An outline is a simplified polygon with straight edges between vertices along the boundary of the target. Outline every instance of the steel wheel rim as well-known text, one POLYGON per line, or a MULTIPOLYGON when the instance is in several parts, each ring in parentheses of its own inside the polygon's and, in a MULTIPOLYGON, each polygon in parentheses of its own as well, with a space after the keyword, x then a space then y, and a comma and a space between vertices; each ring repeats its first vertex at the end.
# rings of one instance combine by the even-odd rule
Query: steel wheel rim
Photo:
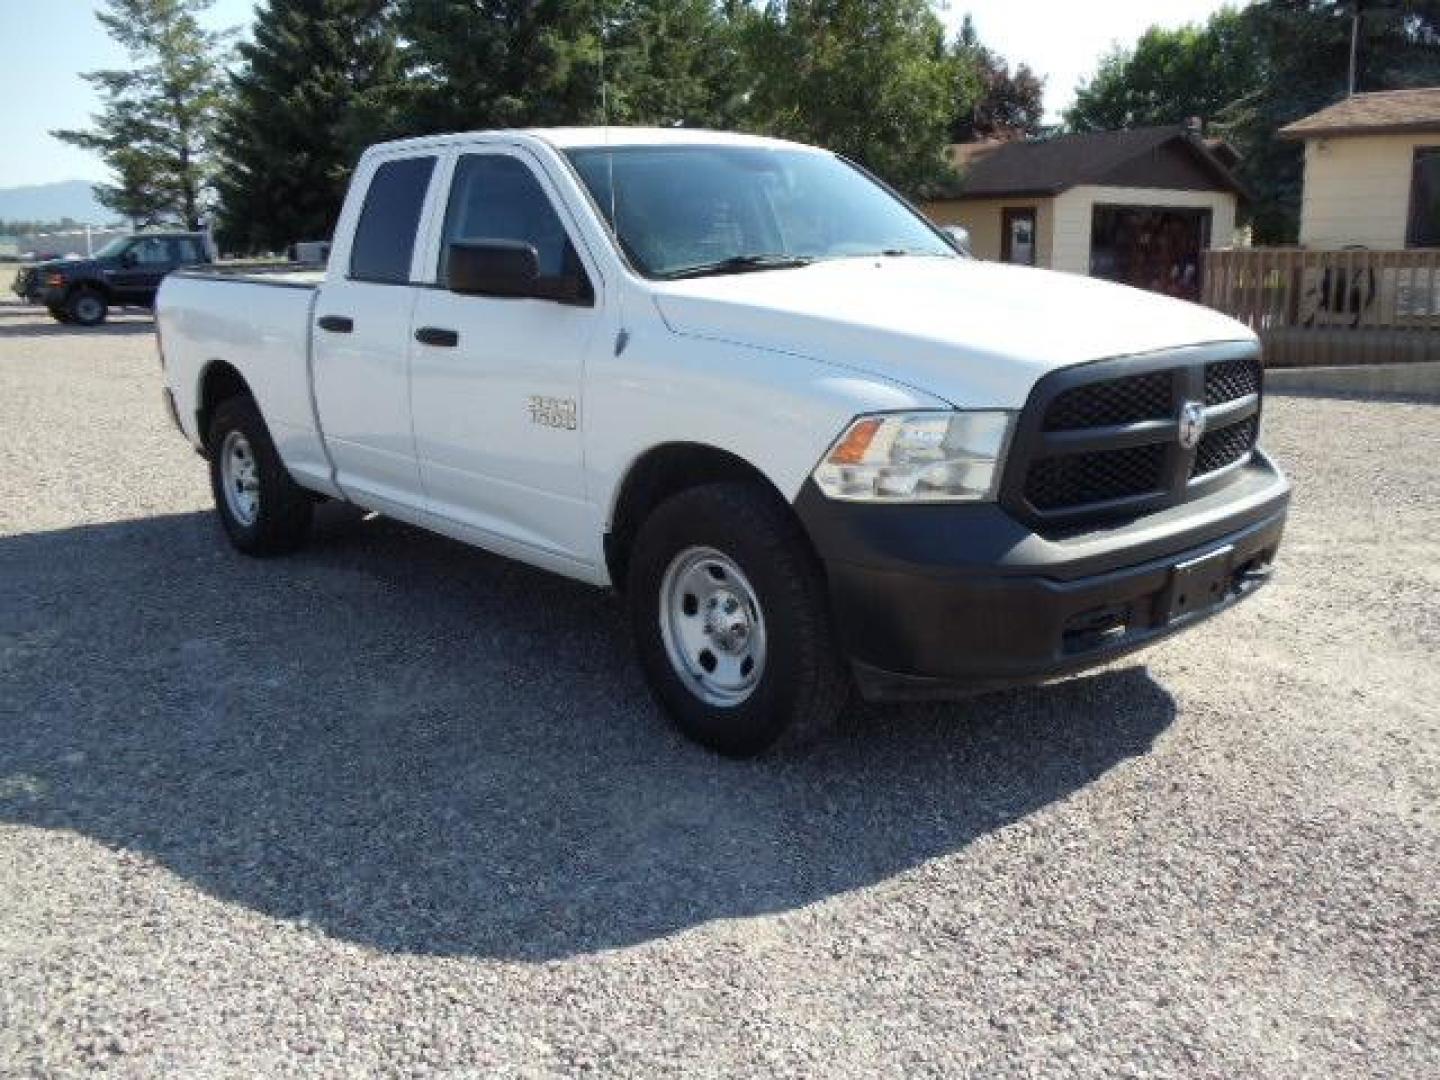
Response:
POLYGON ((750 697, 765 671, 766 633, 764 616, 756 591, 734 561, 711 547, 689 547, 675 556, 664 574, 659 595, 659 622, 666 653, 673 670, 696 696, 708 704, 725 707, 738 705, 750 697))
POLYGON ((243 526, 252 526, 258 518, 260 502, 258 466, 251 445, 245 435, 239 431, 230 431, 223 439, 220 454, 220 467, 222 487, 227 507, 232 517, 243 526))
POLYGON ((78 299, 76 306, 76 313, 78 318, 83 321, 93 321, 99 318, 102 308, 100 302, 95 297, 86 295, 78 299))

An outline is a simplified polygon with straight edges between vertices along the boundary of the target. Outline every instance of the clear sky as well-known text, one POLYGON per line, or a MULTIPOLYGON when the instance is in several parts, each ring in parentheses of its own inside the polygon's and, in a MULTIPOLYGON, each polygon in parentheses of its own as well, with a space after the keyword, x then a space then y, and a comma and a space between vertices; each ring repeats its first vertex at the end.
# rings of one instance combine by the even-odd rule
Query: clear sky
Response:
MULTIPOLYGON (((124 64, 124 55, 104 34, 87 0, 0 0, 0 149, 0 188, 76 178, 103 180, 104 169, 92 154, 64 145, 46 134, 53 128, 84 126, 97 104, 88 84, 79 79, 79 72, 124 64)), ((1203 19, 1223 4, 1218 0, 950 0, 941 14, 953 28, 966 10, 972 13, 982 40, 1014 62, 1024 61, 1048 78, 1046 104, 1052 118, 1072 101, 1075 84, 1093 71, 1098 58, 1114 43, 1131 44, 1150 24, 1173 26, 1203 19)), ((212 27, 244 27, 250 21, 254 0, 218 0, 207 17, 212 27)))

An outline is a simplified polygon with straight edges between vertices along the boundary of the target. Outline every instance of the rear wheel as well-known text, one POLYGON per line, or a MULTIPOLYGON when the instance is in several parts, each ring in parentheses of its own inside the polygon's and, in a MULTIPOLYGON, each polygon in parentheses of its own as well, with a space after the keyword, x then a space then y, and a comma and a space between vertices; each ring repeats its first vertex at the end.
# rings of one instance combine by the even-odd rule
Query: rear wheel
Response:
POLYGON ((678 494, 659 506, 641 526, 631 557, 628 590, 631 620, 640 659, 654 693, 685 735, 719 752, 736 758, 757 755, 780 741, 800 742, 829 726, 844 708, 851 687, 833 635, 823 576, 798 524, 778 497, 758 484, 722 483, 701 486, 678 494))
POLYGON ((283 465, 253 398, 241 396, 227 399, 216 408, 208 435, 212 489, 221 522, 233 546, 248 555, 265 556, 290 552, 302 545, 308 537, 314 504, 308 492, 295 483, 283 465))
POLYGON ((83 326, 95 326, 104 322, 108 314, 108 304, 103 294, 92 288, 79 288, 67 300, 66 311, 70 321, 83 326))

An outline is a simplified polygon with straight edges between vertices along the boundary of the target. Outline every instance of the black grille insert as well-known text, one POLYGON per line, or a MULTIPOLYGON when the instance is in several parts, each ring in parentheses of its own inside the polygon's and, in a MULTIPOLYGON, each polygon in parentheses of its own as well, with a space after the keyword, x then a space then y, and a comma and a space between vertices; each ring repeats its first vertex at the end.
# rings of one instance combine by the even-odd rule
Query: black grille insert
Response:
POLYGON ((1213 363, 1206 366, 1205 373, 1204 401, 1207 406, 1217 405, 1260 392, 1261 382, 1261 367, 1257 358, 1247 357, 1213 363))
POLYGON ((1148 513, 1198 497, 1225 482, 1228 467, 1246 459, 1257 443, 1263 370, 1257 353, 1240 343, 1175 349, 1140 357, 1119 358, 1055 371, 1038 381, 1017 424, 999 499, 1011 513, 1048 533, 1148 513), (1203 403, 1209 430, 1193 448, 1183 445, 1180 418, 1184 404, 1203 403))
POLYGON ((1044 428, 1048 431, 1074 430, 1117 425, 1168 418, 1174 413, 1173 390, 1173 374, 1169 371, 1159 371, 1080 386, 1064 391, 1053 400, 1046 411, 1044 428))
POLYGON ((1044 458, 1035 462, 1028 474, 1025 491, 1026 497, 1035 508, 1045 511, 1069 508, 1074 506, 1147 495, 1163 491, 1165 486, 1163 471, 1165 448, 1162 444, 1149 444, 1130 448, 1073 454, 1044 458))
POLYGON ((1237 423, 1208 432, 1202 437, 1197 447, 1191 471, 1192 477, 1205 475, 1237 462, 1253 449, 1258 431, 1258 419, 1253 416, 1237 423))

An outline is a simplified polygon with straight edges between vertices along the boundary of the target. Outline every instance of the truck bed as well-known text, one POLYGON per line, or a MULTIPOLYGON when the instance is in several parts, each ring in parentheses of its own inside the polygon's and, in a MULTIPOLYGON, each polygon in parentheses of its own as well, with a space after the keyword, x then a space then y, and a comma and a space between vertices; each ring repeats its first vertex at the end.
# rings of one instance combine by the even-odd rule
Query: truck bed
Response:
POLYGON ((310 392, 311 319, 323 277, 321 270, 249 265, 190 269, 168 275, 161 287, 155 309, 167 372, 182 427, 197 447, 205 437, 196 413, 202 402, 205 374, 219 363, 242 372, 282 456, 293 473, 312 489, 332 494, 333 482, 310 392))
POLYGON ((175 272, 170 276, 202 278, 210 280, 226 281, 294 288, 315 289, 324 281, 325 269, 323 265, 284 263, 273 264, 259 263, 221 263, 202 267, 194 267, 175 272))

